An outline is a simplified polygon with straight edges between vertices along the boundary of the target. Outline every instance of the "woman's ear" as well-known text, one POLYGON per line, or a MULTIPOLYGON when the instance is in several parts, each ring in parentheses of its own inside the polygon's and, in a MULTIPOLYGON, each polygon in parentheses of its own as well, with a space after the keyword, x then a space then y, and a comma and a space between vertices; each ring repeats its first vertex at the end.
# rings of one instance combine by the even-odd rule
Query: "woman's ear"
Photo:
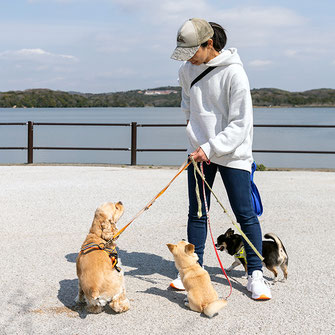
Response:
POLYGON ((213 40, 211 39, 209 39, 207 43, 207 47, 209 48, 213 48, 213 40))

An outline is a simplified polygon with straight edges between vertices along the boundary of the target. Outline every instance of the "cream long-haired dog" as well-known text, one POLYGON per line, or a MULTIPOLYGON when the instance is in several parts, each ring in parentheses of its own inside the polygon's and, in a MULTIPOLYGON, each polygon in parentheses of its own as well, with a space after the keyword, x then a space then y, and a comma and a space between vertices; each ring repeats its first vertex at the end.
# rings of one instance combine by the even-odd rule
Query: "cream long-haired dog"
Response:
POLYGON ((76 299, 76 303, 86 303, 86 310, 91 313, 100 313, 108 302, 113 310, 118 313, 129 310, 129 301, 126 296, 123 271, 118 266, 118 260, 117 256, 116 245, 114 241, 107 243, 117 232, 116 223, 123 213, 124 209, 122 202, 113 203, 109 202, 103 204, 96 210, 91 228, 83 244, 76 261, 77 274, 79 281, 79 288, 78 295, 76 299))
POLYGON ((177 245, 171 244, 166 244, 174 257, 175 265, 179 272, 183 284, 187 293, 187 297, 188 301, 185 302, 185 305, 194 311, 203 313, 209 317, 213 316, 221 310, 227 303, 227 301, 223 299, 218 299, 217 293, 212 285, 208 272, 201 267, 197 261, 198 257, 194 251, 195 249, 194 245, 181 240, 177 245))

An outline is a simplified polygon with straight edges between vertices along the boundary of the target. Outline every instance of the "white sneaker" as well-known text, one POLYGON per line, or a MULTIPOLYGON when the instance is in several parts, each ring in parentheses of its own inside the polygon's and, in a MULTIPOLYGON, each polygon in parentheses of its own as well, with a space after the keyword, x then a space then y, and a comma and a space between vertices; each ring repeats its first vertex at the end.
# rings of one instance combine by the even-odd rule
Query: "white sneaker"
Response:
POLYGON ((270 290, 269 283, 263 278, 263 274, 261 270, 256 270, 251 273, 253 274, 248 276, 248 280, 247 289, 248 291, 252 292, 252 299, 259 300, 268 300, 272 298, 271 292, 270 290))
POLYGON ((170 284, 170 288, 171 287, 177 290, 184 291, 185 289, 180 277, 180 276, 179 272, 177 278, 173 280, 170 284))

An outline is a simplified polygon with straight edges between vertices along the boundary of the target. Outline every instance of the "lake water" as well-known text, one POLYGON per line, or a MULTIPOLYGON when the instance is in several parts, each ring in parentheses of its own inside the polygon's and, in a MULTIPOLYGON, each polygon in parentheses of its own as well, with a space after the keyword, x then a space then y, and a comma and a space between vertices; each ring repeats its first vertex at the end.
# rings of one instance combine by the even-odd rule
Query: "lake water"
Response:
MULTIPOLYGON (((180 108, 71 108, 63 109, 59 108, 45 109, 8 109, 0 108, 0 123, 7 122, 25 122, 29 121, 40 122, 97 123, 126 123, 137 122, 141 124, 182 124, 186 122, 180 108)), ((34 146, 47 147, 51 146, 60 147, 64 146, 73 147, 115 147, 131 148, 130 127, 107 127, 87 126, 83 127, 67 126, 42 126, 34 125, 34 146)), ((292 150, 335 151, 335 129, 323 128, 254 128, 254 150, 292 150)), ((254 108, 254 125, 262 124, 335 125, 335 108, 254 108)), ((34 150, 34 163, 95 163, 130 164, 130 152, 118 151, 100 151, 34 150)), ((268 167, 289 168, 335 168, 335 155, 327 154, 293 154, 255 153, 254 158, 258 164, 263 164, 268 167)), ((138 127, 137 147, 149 149, 160 148, 187 148, 187 140, 184 127, 171 128, 167 127, 138 127)), ((160 165, 179 165, 186 159, 186 152, 137 152, 137 164, 160 165)), ((18 147, 27 146, 27 126, 0 126, 0 147, 18 147)), ((28 153, 24 150, 0 150, 0 163, 26 163, 28 153)))

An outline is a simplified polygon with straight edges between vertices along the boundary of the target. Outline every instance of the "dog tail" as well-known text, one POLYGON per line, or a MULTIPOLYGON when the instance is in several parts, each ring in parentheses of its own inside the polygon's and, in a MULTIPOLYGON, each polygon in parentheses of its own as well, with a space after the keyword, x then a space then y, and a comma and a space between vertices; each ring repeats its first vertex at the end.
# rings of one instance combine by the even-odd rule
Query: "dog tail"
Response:
POLYGON ((286 257, 285 256, 286 262, 284 263, 288 264, 288 256, 285 248, 281 240, 280 239, 276 234, 272 233, 268 233, 263 236, 268 239, 272 239, 277 245, 278 247, 279 253, 284 253, 286 257))
POLYGON ((225 299, 220 299, 222 300, 217 300, 213 302, 206 306, 204 310, 204 314, 210 318, 214 316, 217 313, 223 308, 226 306, 227 302, 225 299))

